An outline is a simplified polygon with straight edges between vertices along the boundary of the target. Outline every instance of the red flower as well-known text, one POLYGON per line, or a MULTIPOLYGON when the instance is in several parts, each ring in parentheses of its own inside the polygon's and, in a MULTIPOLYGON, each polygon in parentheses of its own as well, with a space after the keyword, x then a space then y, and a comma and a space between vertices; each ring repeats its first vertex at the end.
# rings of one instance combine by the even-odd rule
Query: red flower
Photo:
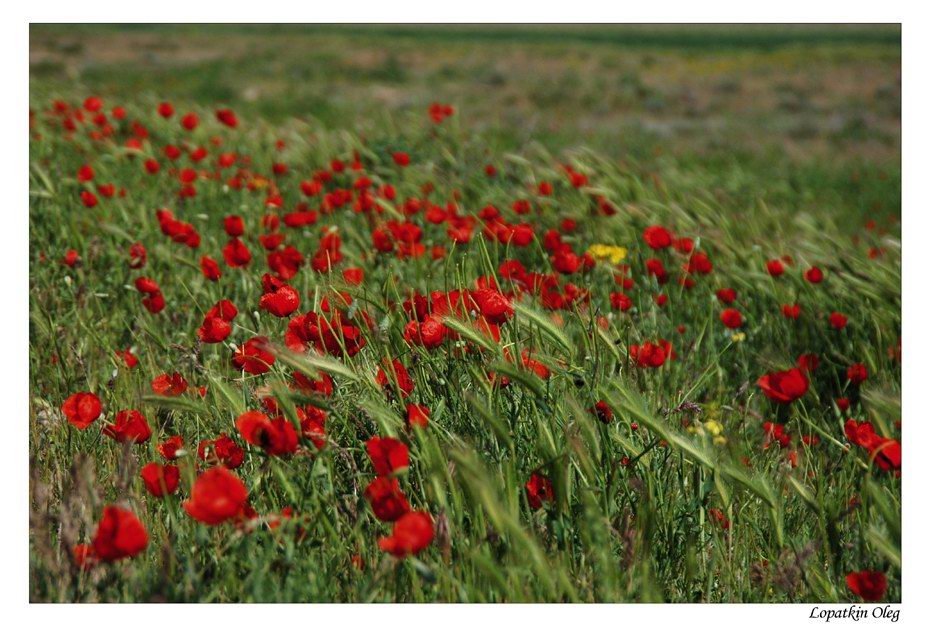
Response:
POLYGON ((202 326, 198 329, 198 334, 201 340, 206 343, 217 343, 222 341, 230 335, 232 328, 231 321, 237 316, 238 311, 233 303, 228 300, 221 300, 210 309, 205 316, 202 326))
POLYGON ((164 442, 156 446, 157 450, 166 460, 171 461, 177 459, 179 455, 179 452, 183 447, 184 442, 182 436, 177 435, 168 439, 164 442))
POLYGON ((182 117, 181 122, 182 127, 189 131, 193 131, 199 124, 199 120, 198 116, 194 113, 188 113, 182 117))
POLYGON ((203 473, 199 476, 192 489, 190 499, 184 502, 184 508, 187 513, 196 520, 207 525, 216 525, 231 519, 243 517, 247 512, 247 503, 248 493, 243 483, 232 473, 223 467, 215 467, 203 473))
POLYGON ((231 128, 236 128, 238 125, 238 120, 235 113, 230 109, 221 109, 216 111, 216 117, 219 122, 231 128))
POLYGON ((801 354, 797 359, 797 366, 804 372, 813 372, 819 367, 819 359, 817 355, 812 353, 801 354))
POLYGON ((102 409, 101 401, 95 394, 88 392, 81 392, 70 395, 63 403, 61 408, 69 423, 70 423, 80 430, 85 429, 100 416, 102 409))
POLYGON ((347 284, 354 286, 361 284, 364 279, 364 273, 362 268, 345 268, 342 273, 347 284))
POLYGON ((174 113, 174 107, 169 102, 163 102, 159 104, 157 110, 159 115, 166 119, 171 117, 174 113))
POLYGON ((217 281, 221 277, 221 273, 219 265, 215 260, 208 256, 203 256, 200 261, 200 266, 203 274, 209 281, 217 281))
POLYGON ((718 300, 723 304, 727 305, 731 304, 736 300, 737 296, 736 291, 730 287, 725 289, 719 289, 716 293, 718 300))
POLYGON ((401 167, 405 167, 409 165, 411 161, 409 154, 402 152, 394 152, 392 155, 394 162, 401 167))
POLYGON ((281 416, 273 419, 261 412, 253 410, 244 413, 237 418, 236 427, 245 440, 252 445, 260 447, 270 455, 275 456, 291 454, 297 450, 298 442, 297 433, 294 426, 288 418, 281 416))
POLYGON ((375 471, 380 476, 389 476, 400 470, 406 469, 409 465, 409 449, 403 442, 394 438, 374 436, 366 442, 366 449, 375 471))
POLYGON ((146 442, 151 436, 151 430, 144 416, 138 410, 124 410, 117 413, 113 424, 108 426, 103 429, 103 434, 121 443, 128 442, 132 442, 139 444, 146 442))
POLYGON ((665 248, 671 246, 673 241, 671 233, 663 227, 658 225, 654 225, 646 228, 643 234, 643 238, 649 247, 656 250, 665 248))
POLYGON ((275 357, 271 352, 267 350, 268 342, 267 338, 260 336, 251 338, 247 341, 236 350, 233 356, 233 362, 235 367, 248 373, 254 375, 267 373, 275 361, 275 357))
POLYGON ((225 217, 223 222, 224 226, 224 229, 228 236, 233 237, 239 237, 243 235, 245 230, 244 221, 241 216, 235 215, 230 215, 225 217))
POLYGON ((134 556, 145 550, 148 544, 148 534, 138 517, 132 512, 117 506, 106 506, 92 542, 93 555, 104 561, 110 562, 134 556))
POLYGON ((851 383, 856 385, 860 384, 866 380, 868 376, 867 368, 861 363, 856 363, 847 368, 847 378, 851 383))
POLYGON ((619 292, 611 292, 609 296, 611 305, 612 308, 625 312, 629 310, 632 306, 632 300, 626 294, 619 292))
POLYGON ((788 404, 804 395, 808 391, 809 383, 807 377, 798 367, 787 370, 768 373, 758 379, 757 384, 768 398, 780 404, 788 404))
POLYGON ((491 288, 481 288, 471 292, 471 296, 477 305, 480 312, 488 322, 500 325, 513 316, 513 307, 509 299, 499 291, 491 288))
POLYGON ((271 281, 277 279, 266 274, 270 279, 266 288, 266 293, 260 297, 259 306, 277 317, 285 317, 289 316, 296 311, 300 304, 300 297, 298 291, 293 287, 287 284, 279 283, 272 284, 271 281))
POLYGON ((176 466, 170 465, 164 466, 155 462, 150 462, 143 467, 140 473, 146 488, 153 496, 161 497, 172 494, 176 491, 179 484, 180 476, 179 470, 176 466))
POLYGON ((594 408, 591 410, 603 423, 608 424, 612 422, 614 416, 612 410, 605 401, 602 400, 597 402, 594 408))
POLYGON ((224 434, 214 440, 205 440, 199 443, 197 453, 200 460, 210 464, 221 464, 227 468, 234 469, 241 465, 244 459, 244 451, 237 443, 224 434))
POLYGON ((867 422, 860 423, 850 418, 844 425, 844 433, 851 443, 867 450, 875 463, 885 471, 901 469, 901 446, 899 442, 890 438, 884 438, 875 433, 873 425, 867 422))
POLYGON ((165 396, 180 396, 188 387, 188 382, 177 372, 170 374, 165 373, 152 380, 151 385, 152 390, 157 394, 165 396))
POLYGON ((768 273, 773 277, 777 277, 781 276, 784 272, 784 266, 782 262, 778 259, 774 259, 767 262, 766 267, 768 273))
POLYGON ((647 341, 640 345, 631 345, 628 349, 631 358, 640 368, 656 368, 662 366, 668 358, 672 357, 672 349, 671 344, 664 340, 660 340, 656 343, 647 341))
POLYGON ((814 266, 805 272, 804 276, 807 281, 813 284, 819 284, 823 279, 823 272, 818 267, 814 266))
POLYGON ((741 313, 734 308, 727 308, 720 313, 720 319, 725 326, 731 329, 735 329, 741 327, 743 323, 743 319, 741 313))
POLYGON ((247 265, 251 259, 251 253, 247 246, 238 238, 232 238, 222 250, 224 259, 227 265, 234 268, 247 265))
POLYGON ((844 397, 840 397, 835 400, 838 409, 842 412, 848 411, 850 404, 850 400, 844 397))
POLYGON ((81 259, 77 251, 73 249, 70 249, 66 251, 63 261, 66 266, 73 267, 81 259))
POLYGON ((887 583, 885 575, 881 572, 872 570, 861 570, 863 571, 849 573, 846 577, 846 584, 851 591, 867 602, 877 602, 881 600, 887 588, 887 583))
POLYGON ((404 334, 404 338, 408 343, 420 345, 428 349, 432 349, 436 348, 442 344, 447 334, 447 329, 443 323, 433 315, 429 315, 421 323, 414 320, 410 321, 405 327, 404 334))
POLYGON ((426 428, 428 425, 430 412, 429 408, 423 405, 413 404, 408 404, 406 407, 406 421, 408 426, 413 427, 426 428))
POLYGON ((95 207, 98 203, 98 198, 91 192, 86 190, 82 190, 80 194, 81 200, 84 206, 90 208, 95 207))
POLYGON ((415 512, 411 511, 402 516, 394 525, 392 534, 387 537, 380 538, 378 544, 380 549, 397 557, 404 557, 412 554, 416 554, 427 547, 432 542, 434 535, 433 520, 427 512, 415 512))
POLYGON ((782 313, 785 318, 793 320, 799 318, 801 311, 800 304, 794 304, 792 305, 788 304, 783 304, 782 309, 782 313))
POLYGON ((392 477, 380 476, 374 479, 365 490, 364 495, 371 506, 376 517, 383 521, 394 522, 411 510, 404 494, 400 489, 398 480, 392 477))
POLYGON ((847 324, 848 320, 846 316, 842 314, 837 312, 832 312, 829 317, 829 322, 832 327, 837 330, 841 330, 845 328, 847 324))
POLYGON ((544 477, 537 473, 533 473, 525 485, 525 487, 530 507, 535 510, 540 508, 544 502, 552 502, 554 499, 554 491, 552 483, 548 478, 544 477))
POLYGON ((135 269, 139 269, 145 266, 147 259, 147 249, 139 242, 131 244, 129 251, 130 258, 129 263, 130 268, 135 269))
POLYGON ((414 386, 414 381, 402 363, 395 358, 391 363, 393 375, 389 378, 383 367, 379 367, 376 377, 377 383, 383 388, 390 390, 396 386, 400 390, 401 398, 406 398, 413 392, 414 386))

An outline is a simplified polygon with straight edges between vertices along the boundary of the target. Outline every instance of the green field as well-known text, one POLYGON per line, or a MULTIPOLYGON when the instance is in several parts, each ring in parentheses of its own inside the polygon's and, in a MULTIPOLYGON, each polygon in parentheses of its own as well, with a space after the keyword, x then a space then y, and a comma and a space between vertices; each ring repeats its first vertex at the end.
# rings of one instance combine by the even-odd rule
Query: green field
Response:
POLYGON ((32 601, 849 602, 860 597, 900 602, 901 278, 901 29, 888 26, 34 26, 30 33, 30 597, 32 601), (396 551, 409 515, 385 521, 366 491, 379 469, 366 447, 372 437, 394 437, 409 449, 409 462, 391 475, 411 511, 428 513, 428 543, 396 551), (203 508, 225 502, 194 487, 218 459, 198 446, 225 434, 245 452, 231 472, 248 492, 248 502, 211 525, 203 508), (97 528, 108 505, 132 511, 148 535, 109 534, 97 528), (150 462, 178 468, 178 490, 155 497, 139 473, 150 462), (204 342, 197 333, 221 299, 239 309, 220 341, 204 342), (265 371, 235 365, 234 352, 256 336, 275 360, 265 371), (102 401, 99 418, 78 429, 65 399, 86 391, 102 401), (137 444, 113 427, 121 410, 139 410, 152 432, 137 444), (791 369, 804 391, 784 399, 760 378, 791 369), (862 571, 880 572, 888 587, 871 594, 846 577, 862 571), (233 240, 249 248, 252 260, 234 268, 223 253, 233 240), (408 403, 429 409, 427 427, 404 421, 408 403), (187 387, 172 393, 151 382, 176 371, 187 387), (295 374, 333 381, 332 393, 308 389, 295 374), (413 388, 399 375, 376 375, 392 359, 404 365, 413 388), (275 311, 287 285, 300 300, 295 310, 275 311), (222 276, 212 282, 201 269, 204 255, 216 259, 222 276), (178 435, 183 452, 168 459, 157 446, 178 435), (145 265, 134 269, 129 248, 138 241, 147 251, 145 265), (430 119, 433 102, 452 106, 452 115, 430 119), (235 128, 216 118, 219 108, 236 112, 235 128), (239 417, 248 412, 265 423, 253 432, 239 417), (243 217, 243 232, 229 234, 229 215, 243 217), (74 547, 94 544, 82 567, 74 547), (427 319, 441 344, 425 344, 427 319), (191 130, 179 123, 190 112, 200 120, 191 130), (804 354, 815 354, 819 365, 801 369, 804 354), (129 349, 138 361, 131 368, 118 353, 129 349))

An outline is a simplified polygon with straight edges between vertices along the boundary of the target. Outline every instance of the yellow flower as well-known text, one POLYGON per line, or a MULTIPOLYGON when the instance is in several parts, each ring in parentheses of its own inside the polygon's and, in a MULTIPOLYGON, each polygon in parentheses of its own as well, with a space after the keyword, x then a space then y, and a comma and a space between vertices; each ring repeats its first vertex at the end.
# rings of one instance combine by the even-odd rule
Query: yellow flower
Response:
POLYGON ((589 247, 588 252, 592 256, 597 259, 604 260, 608 260, 613 264, 618 264, 626 258, 628 252, 625 247, 613 246, 601 244, 594 244, 589 247))
POLYGON ((704 423, 704 427, 711 435, 715 436, 719 436, 723 431, 723 427, 718 421, 711 419, 704 423))
POLYGON ((737 332, 739 333, 735 333, 731 336, 731 340, 734 342, 741 342, 745 340, 747 335, 743 332, 737 332))

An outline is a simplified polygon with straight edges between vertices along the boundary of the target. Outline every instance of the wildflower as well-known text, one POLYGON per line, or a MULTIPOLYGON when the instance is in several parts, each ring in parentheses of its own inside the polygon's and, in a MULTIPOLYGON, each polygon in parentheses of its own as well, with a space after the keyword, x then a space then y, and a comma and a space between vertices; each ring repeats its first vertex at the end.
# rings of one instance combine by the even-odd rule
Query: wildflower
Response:
POLYGON ((91 545, 93 556, 107 562, 133 557, 145 550, 148 544, 148 533, 138 518, 133 512, 121 507, 111 505, 104 508, 103 513, 91 545))

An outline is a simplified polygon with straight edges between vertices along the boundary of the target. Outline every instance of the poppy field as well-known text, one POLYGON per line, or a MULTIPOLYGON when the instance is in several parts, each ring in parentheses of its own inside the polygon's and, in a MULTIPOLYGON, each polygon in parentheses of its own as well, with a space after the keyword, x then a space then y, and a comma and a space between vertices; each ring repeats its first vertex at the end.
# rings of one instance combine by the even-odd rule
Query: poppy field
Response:
MULTIPOLYGON (((95 64, 78 80, 43 56, 31 80, 29 132, 30 175, 30 599, 39 602, 894 602, 901 600, 901 310, 900 173, 888 85, 873 84, 862 119, 831 135, 757 133, 766 148, 725 164, 691 134, 679 153, 665 136, 626 144, 553 129, 547 143, 548 121, 572 117, 557 101, 487 102, 532 121, 541 140, 522 140, 523 126, 481 126, 491 115, 477 94, 419 94, 383 113, 346 107, 331 122, 211 87, 190 90, 152 79, 144 89, 94 78, 95 64), (819 156, 801 162, 789 154, 808 148, 819 156)), ((753 68, 770 62, 843 76, 848 63, 863 63, 858 80, 867 82, 895 53, 876 40, 839 62, 846 40, 820 42, 809 68, 773 43, 747 43, 753 68)), ((646 71, 669 60, 741 68, 730 51, 720 58, 678 51, 647 52, 646 71)), ((389 56, 361 85, 404 82, 389 56)), ((436 55, 470 76, 457 44, 436 43, 436 55)), ((576 49, 623 59, 635 48, 605 51, 597 33, 576 49)), ((833 100, 774 113, 789 121, 836 105, 833 100)), ((539 52, 535 31, 522 31, 506 50, 539 52)), ((728 135, 740 145, 754 142, 749 125, 728 135)), ((654 92, 629 106, 653 115, 654 92)), ((580 101, 578 118, 603 127, 580 101)), ((165 70, 139 67, 141 79, 165 70)), ((61 42, 55 29, 35 34, 61 42)))

